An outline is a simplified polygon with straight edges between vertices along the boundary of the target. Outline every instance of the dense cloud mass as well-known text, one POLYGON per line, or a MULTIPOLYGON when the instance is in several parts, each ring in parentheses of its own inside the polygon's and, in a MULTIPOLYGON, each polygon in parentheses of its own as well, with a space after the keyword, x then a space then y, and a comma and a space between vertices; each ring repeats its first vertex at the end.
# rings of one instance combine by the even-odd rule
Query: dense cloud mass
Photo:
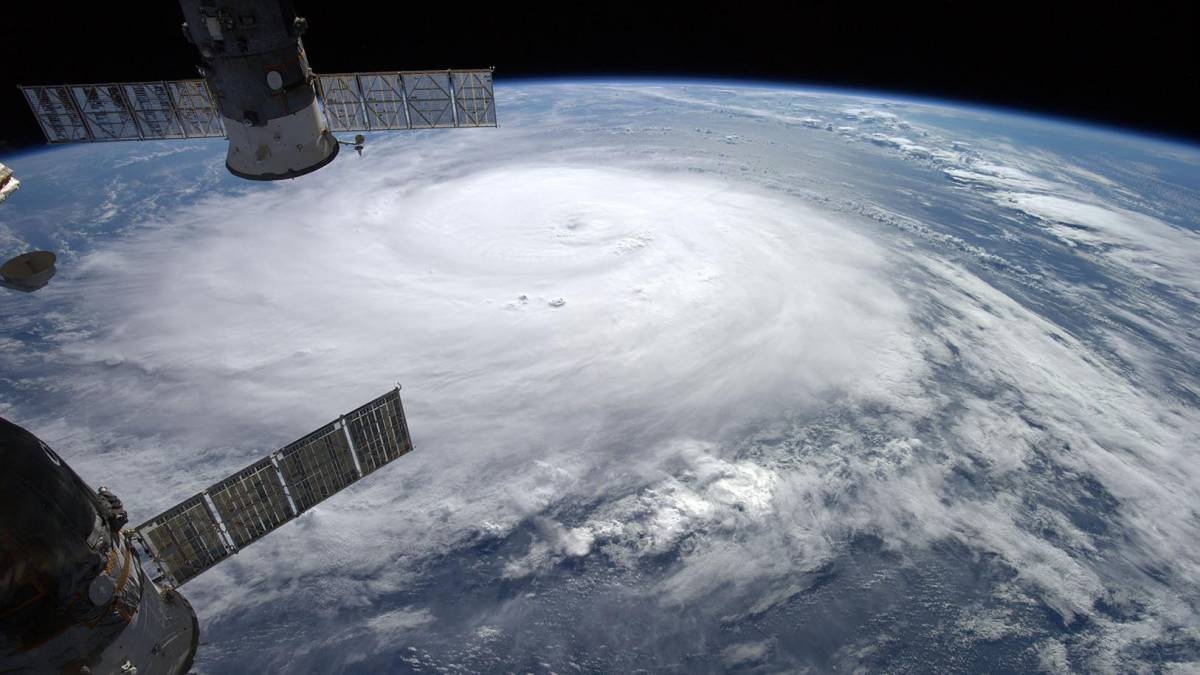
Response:
POLYGON ((619 671, 634 668, 700 670, 968 669, 1122 672, 1200 665, 1200 462, 1200 391, 1196 209, 1200 154, 1187 149, 974 111, 791 91, 693 86, 566 85, 500 89, 501 129, 373 137, 366 152, 293 182, 251 186, 220 175, 219 147, 64 150, 28 158, 23 197, 0 210, 0 242, 33 242, 68 251, 64 274, 37 297, 0 299, 9 326, 0 331, 0 413, 39 432, 93 484, 110 484, 143 519, 400 381, 417 451, 187 585, 208 640, 197 661, 202 672, 441 670, 619 671), (71 205, 52 204, 50 188, 67 152, 109 163, 108 182, 71 205))

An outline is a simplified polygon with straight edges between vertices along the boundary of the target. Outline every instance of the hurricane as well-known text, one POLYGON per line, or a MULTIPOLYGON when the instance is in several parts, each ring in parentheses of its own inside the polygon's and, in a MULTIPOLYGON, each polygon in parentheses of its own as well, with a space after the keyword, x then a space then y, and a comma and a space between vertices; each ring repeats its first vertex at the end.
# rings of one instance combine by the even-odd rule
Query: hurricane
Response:
POLYGON ((71 147, 4 159, 22 174, 22 193, 0 209, 0 240, 60 250, 58 278, 36 296, 0 297, 0 413, 39 433, 89 481, 120 492, 134 519, 152 515, 381 388, 400 382, 416 451, 187 586, 206 637, 195 664, 198 672, 398 672, 835 671, 1127 672, 1184 669, 1200 664, 1200 388, 1198 302, 1200 152, 1189 146, 1063 122, 935 102, 783 87, 625 80, 497 85, 498 129, 374 135, 363 152, 296 180, 253 186, 222 174, 220 142, 71 147))

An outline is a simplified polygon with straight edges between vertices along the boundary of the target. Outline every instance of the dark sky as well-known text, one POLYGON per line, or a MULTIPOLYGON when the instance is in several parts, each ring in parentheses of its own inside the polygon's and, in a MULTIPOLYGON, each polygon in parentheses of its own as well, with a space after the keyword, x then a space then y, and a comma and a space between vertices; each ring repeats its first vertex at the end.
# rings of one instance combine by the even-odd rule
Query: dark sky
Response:
MULTIPOLYGON (((914 8, 912 3, 796 3, 790 13, 768 12, 766 3, 728 2, 715 9, 693 4, 685 11, 662 3, 562 2, 543 8, 503 10, 498 3, 475 15, 466 3, 386 3, 394 9, 380 9, 381 3, 295 1, 298 11, 311 22, 304 42, 316 71, 495 66, 497 81, 535 76, 604 75, 674 75, 765 79, 900 92, 999 105, 1097 121, 1200 142, 1200 117, 1185 103, 1200 83, 1199 17, 1194 3, 1082 3, 932 2, 914 8)), ((42 139, 14 85, 195 77, 196 56, 181 34, 179 8, 170 0, 154 2, 57 4, 29 2, 0 20, 0 138, 19 147, 42 139)))

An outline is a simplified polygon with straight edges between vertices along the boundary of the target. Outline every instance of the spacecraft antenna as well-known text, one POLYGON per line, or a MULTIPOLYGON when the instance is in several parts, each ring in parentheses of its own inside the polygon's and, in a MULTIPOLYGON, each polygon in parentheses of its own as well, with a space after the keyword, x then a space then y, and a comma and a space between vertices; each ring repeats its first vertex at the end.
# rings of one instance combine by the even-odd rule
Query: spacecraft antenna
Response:
POLYGON ((32 292, 44 287, 56 272, 56 256, 53 252, 40 250, 24 253, 10 259, 0 267, 0 286, 14 290, 25 292, 32 292))

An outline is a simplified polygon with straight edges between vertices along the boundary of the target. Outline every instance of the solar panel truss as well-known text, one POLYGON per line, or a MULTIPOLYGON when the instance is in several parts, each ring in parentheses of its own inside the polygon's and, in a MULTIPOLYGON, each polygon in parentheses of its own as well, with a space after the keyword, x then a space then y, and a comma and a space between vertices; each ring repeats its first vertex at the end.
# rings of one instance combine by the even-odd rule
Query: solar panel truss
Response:
POLYGON ((21 87, 24 94, 49 143, 176 139, 204 137, 225 137, 224 128, 209 91, 203 80, 172 81, 21 87))
POLYGON ((161 570, 164 581, 177 587, 368 474, 413 450, 397 388, 248 466, 135 528, 161 570))
POLYGON ((333 131, 361 131, 493 126, 497 126, 491 69, 478 70, 402 71, 333 74, 315 76, 329 127, 333 131))

